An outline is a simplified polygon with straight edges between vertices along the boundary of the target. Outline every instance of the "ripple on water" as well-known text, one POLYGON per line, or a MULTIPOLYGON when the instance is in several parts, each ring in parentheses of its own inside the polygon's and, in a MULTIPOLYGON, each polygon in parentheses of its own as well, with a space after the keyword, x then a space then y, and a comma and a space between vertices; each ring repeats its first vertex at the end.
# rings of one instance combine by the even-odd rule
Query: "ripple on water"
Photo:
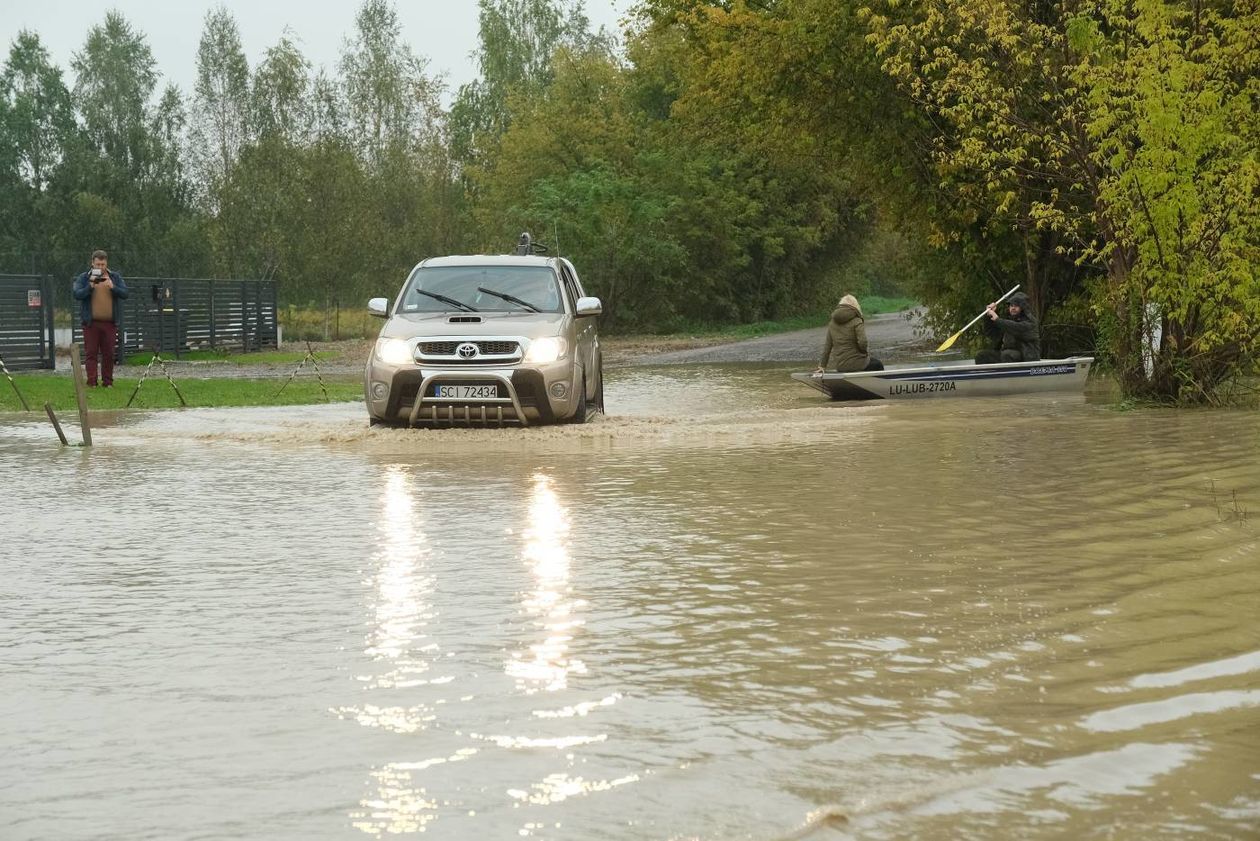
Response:
POLYGON ((1192 824, 1208 835, 1239 836, 1256 824, 1258 659, 1252 617, 1260 588, 1254 512, 1260 504, 1259 420, 1244 413, 1117 412, 1080 399, 845 406, 822 403, 768 366, 619 372, 608 386, 613 415, 586 426, 507 430, 369 430, 358 405, 125 415, 101 425, 95 451, 58 451, 37 421, 0 418, 0 478, 6 491, 0 686, 0 813, 24 816, 8 830, 15 839, 97 837, 334 838, 424 831, 436 837, 633 838, 775 838, 815 817, 844 815, 855 837, 1082 837, 1116 825, 1138 837, 1171 837, 1192 824))

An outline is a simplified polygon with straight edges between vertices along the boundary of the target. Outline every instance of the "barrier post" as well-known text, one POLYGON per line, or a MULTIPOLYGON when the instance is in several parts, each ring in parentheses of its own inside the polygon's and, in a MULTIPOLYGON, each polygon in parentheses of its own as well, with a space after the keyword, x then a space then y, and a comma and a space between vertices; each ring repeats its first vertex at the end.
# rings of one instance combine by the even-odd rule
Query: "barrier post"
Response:
POLYGON ((92 446, 92 439, 87 401, 85 380, 80 352, 80 347, 79 343, 72 343, 71 348, 72 376, 74 381, 74 385, 80 420, 83 442, 85 446, 92 446))

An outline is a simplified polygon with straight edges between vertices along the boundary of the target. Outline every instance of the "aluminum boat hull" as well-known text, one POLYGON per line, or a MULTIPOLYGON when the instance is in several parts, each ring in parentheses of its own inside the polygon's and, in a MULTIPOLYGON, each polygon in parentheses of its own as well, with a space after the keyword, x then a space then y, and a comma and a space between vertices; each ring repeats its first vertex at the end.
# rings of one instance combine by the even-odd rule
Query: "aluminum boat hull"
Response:
POLYGON ((826 394, 833 400, 911 399, 974 396, 990 396, 1050 392, 1082 392, 1094 357, 1072 357, 1027 362, 980 365, 967 363, 914 367, 895 367, 880 371, 844 373, 792 373, 792 378, 826 394))

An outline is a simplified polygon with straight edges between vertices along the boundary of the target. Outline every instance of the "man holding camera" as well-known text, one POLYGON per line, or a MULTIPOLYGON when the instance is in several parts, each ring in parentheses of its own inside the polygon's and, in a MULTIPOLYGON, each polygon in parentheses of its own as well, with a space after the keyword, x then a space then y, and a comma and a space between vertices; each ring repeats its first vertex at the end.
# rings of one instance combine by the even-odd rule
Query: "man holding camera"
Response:
POLYGON ((108 268, 108 257, 104 250, 95 250, 92 256, 92 268, 76 278, 73 285, 73 297, 79 301, 85 348, 87 380, 90 387, 97 387, 97 356, 100 355, 101 385, 110 388, 113 384, 113 374, 121 309, 118 302, 128 296, 128 290, 121 276, 108 268))

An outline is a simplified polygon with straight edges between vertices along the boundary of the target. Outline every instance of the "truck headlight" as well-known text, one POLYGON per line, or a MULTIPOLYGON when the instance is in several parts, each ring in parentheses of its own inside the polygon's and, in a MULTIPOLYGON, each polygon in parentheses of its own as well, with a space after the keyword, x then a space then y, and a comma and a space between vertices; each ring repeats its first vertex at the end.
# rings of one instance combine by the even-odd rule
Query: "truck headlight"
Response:
POLYGON ((394 338, 380 338, 376 345, 376 356, 382 362, 393 365, 399 365, 414 361, 409 344, 405 340, 394 338))
POLYGON ((566 349, 566 343, 563 338, 555 337, 543 337, 533 340, 530 344, 525 361, 532 363, 548 363, 556 361, 564 356, 566 349))

